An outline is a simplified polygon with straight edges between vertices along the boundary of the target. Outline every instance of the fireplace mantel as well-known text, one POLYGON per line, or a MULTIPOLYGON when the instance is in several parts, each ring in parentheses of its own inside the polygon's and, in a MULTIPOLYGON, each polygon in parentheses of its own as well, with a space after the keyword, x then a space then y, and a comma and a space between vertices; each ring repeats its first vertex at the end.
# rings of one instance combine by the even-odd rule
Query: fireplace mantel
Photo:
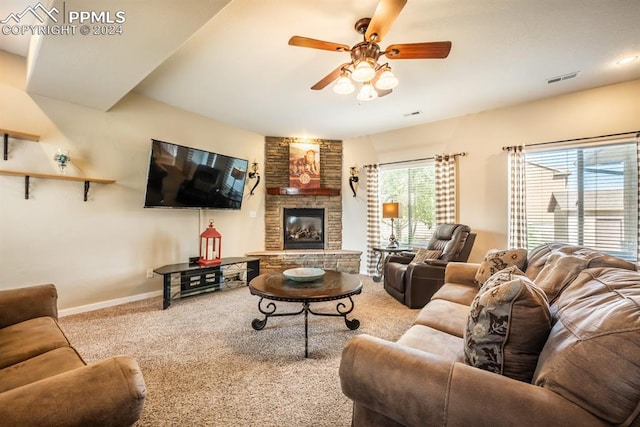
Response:
POLYGON ((305 195, 340 196, 341 188, 307 188, 285 187, 268 187, 267 190, 267 194, 272 195, 286 195, 290 196, 305 195))

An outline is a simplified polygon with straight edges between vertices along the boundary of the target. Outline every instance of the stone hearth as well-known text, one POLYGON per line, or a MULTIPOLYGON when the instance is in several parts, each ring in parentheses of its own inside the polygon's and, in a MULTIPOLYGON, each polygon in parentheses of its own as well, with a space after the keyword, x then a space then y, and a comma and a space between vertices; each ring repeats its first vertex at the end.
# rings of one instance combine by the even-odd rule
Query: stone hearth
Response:
POLYGON ((287 250, 285 251, 262 251, 250 252, 245 255, 260 258, 260 274, 282 271, 290 268, 303 267, 313 267, 350 273, 359 274, 360 265, 361 251, 343 250, 328 251, 312 250, 287 250))

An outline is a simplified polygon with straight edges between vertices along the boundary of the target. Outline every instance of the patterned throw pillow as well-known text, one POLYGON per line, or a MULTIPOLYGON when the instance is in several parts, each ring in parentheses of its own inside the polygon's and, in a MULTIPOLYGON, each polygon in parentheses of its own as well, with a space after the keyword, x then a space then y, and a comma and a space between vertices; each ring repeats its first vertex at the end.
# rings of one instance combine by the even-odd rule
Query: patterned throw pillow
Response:
POLYGON ((469 365, 525 382, 530 382, 536 367, 539 355, 548 337, 551 327, 551 318, 546 294, 521 272, 515 265, 493 275, 482 287, 471 304, 467 327, 464 333, 464 362, 469 365))
POLYGON ((487 281, 487 279, 497 272, 513 265, 517 266, 520 270, 524 271, 527 258, 527 249, 517 249, 501 250, 493 249, 486 253, 484 260, 477 271, 474 279, 479 288, 487 281))
POLYGON ((431 259, 438 259, 442 255, 442 251, 436 250, 430 250, 422 248, 417 250, 416 254, 411 262, 414 263, 420 263, 426 260, 431 259))

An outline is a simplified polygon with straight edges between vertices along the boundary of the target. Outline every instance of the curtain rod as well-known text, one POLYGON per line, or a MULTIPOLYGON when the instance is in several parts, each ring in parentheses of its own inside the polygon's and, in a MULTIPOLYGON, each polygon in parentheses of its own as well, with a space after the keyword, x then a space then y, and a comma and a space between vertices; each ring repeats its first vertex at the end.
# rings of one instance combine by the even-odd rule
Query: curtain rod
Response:
MULTIPOLYGON (((377 166, 399 164, 410 163, 428 160, 433 160, 439 157, 454 156, 452 157, 462 156, 466 156, 468 152, 460 152, 458 153, 446 154, 438 155, 430 157, 416 159, 401 161, 381 163, 378 163, 377 166)), ((365 167, 369 167, 377 165, 370 164, 372 165, 365 165, 365 167)))
POLYGON ((634 131, 619 133, 610 134, 588 137, 569 139, 545 142, 541 142, 530 144, 523 146, 505 146, 501 148, 505 151, 510 151, 516 149, 520 149, 523 147, 532 147, 553 144, 571 142, 587 141, 588 140, 629 135, 634 135, 635 133, 636 137, 640 137, 640 130, 634 131))

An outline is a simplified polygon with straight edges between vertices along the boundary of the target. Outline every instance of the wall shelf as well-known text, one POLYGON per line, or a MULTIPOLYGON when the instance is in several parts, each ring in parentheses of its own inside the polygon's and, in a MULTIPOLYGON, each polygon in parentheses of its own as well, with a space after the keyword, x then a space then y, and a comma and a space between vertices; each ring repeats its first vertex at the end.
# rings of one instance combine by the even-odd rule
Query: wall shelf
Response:
POLYGON ((272 195, 288 195, 292 196, 303 195, 311 195, 334 196, 339 196, 341 191, 339 188, 307 188, 285 187, 271 187, 267 189, 267 194, 272 195))
POLYGON ((110 179, 106 179, 85 177, 54 174, 39 173, 23 171, 0 170, 0 175, 17 176, 25 178, 25 199, 29 199, 29 181, 31 177, 43 179, 74 181, 84 182, 84 201, 86 202, 88 198, 88 192, 90 187, 90 183, 111 184, 115 183, 117 181, 110 179))
POLYGON ((20 132, 3 129, 0 129, 0 133, 4 135, 4 161, 8 160, 8 142, 9 138, 38 142, 40 138, 40 135, 31 134, 20 132))

